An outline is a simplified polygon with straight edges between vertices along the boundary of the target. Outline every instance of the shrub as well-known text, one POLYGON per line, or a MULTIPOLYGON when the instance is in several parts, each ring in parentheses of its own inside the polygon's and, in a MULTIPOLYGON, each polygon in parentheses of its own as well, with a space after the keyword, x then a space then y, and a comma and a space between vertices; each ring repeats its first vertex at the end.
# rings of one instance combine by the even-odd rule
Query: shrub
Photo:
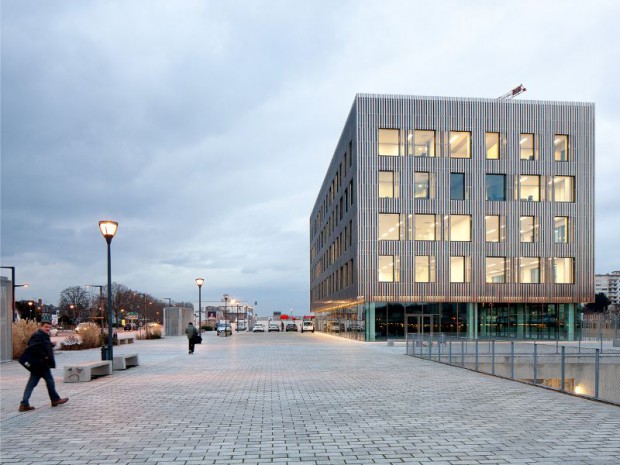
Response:
POLYGON ((101 346, 101 330, 99 325, 93 323, 81 329, 80 333, 81 343, 80 345, 82 349, 89 349, 99 347, 101 346))
POLYGON ((13 359, 18 359, 22 355, 26 348, 28 341, 34 332, 36 332, 38 328, 37 322, 33 320, 21 320, 12 324, 12 333, 13 355, 13 359))
POLYGON ((72 335, 65 337, 63 342, 60 345, 60 349, 65 350, 80 350, 84 347, 82 347, 82 342, 79 337, 72 335))

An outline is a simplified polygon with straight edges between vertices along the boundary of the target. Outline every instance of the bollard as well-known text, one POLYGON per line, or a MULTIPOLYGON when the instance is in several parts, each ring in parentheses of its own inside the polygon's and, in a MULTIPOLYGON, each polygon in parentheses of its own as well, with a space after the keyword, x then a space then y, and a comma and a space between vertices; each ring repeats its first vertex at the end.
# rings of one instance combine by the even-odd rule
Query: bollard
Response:
POLYGON ((492 361, 492 375, 495 375, 495 340, 492 340, 491 343, 492 361))
POLYGON ((537 345, 538 344, 534 343, 533 360, 533 382, 536 386, 537 382, 537 345))
POLYGON ((449 364, 452 364, 452 339, 450 339, 449 342, 449 364))
POLYGON ((479 367, 479 348, 478 341, 476 338, 475 345, 475 370, 478 371, 479 367))
POLYGON ((515 358, 514 341, 511 341, 511 378, 514 379, 515 377, 515 358))
POLYGON ((461 366, 464 367, 464 340, 461 340, 461 366))
POLYGON ((599 349, 595 349, 595 383, 594 398, 598 400, 599 394, 599 362, 600 362, 599 358, 600 354, 599 349))
POLYGON ((562 346, 561 349, 561 390, 564 391, 565 389, 565 346, 562 346))

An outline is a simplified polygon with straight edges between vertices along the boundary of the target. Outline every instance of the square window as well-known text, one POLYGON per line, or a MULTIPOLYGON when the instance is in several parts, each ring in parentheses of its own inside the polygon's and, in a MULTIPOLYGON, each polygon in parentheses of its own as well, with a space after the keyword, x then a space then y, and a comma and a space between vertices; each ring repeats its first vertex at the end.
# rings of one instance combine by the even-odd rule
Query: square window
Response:
POLYGON ((519 178, 519 184, 520 200, 527 201, 540 201, 540 176, 534 175, 521 175, 519 178))
POLYGON ((449 134, 450 158, 471 158, 471 132, 456 131, 452 131, 449 134))
POLYGON ((568 217, 554 217, 554 243, 569 243, 568 224, 568 217))
POLYGON ((379 213, 379 227, 378 240, 400 240, 400 229, 399 214, 393 214, 379 213))
POLYGON ((415 172, 414 177, 414 198, 425 199, 430 199, 430 177, 428 172, 415 172))
POLYGON ((412 135, 411 132, 408 137, 409 143, 409 154, 418 157, 435 157, 435 131, 431 130, 415 130, 412 135))
POLYGON ((485 215, 485 234, 487 242, 500 242, 500 215, 485 215))
POLYGON ((506 261, 505 257, 486 257, 486 283, 504 283, 506 279, 506 261))
POLYGON ((471 241, 471 215, 450 215, 450 224, 449 222, 450 231, 449 233, 450 241, 471 241))
POLYGON ((435 282, 435 260, 434 256, 415 256, 415 282, 435 282))
POLYGON ((554 200, 557 202, 575 202, 574 187, 574 177, 570 176, 554 176, 554 200))
POLYGON ((379 129, 378 138, 379 141, 378 146, 378 154, 384 156, 400 156, 399 129, 379 129))
POLYGON ((559 258, 555 257, 554 260, 554 282, 560 284, 574 284, 574 258, 559 258))
POLYGON ((415 217, 415 225, 414 240, 436 241, 436 219, 435 215, 431 215, 417 214, 415 217))
POLYGON ((466 258, 463 256, 451 256, 450 259, 450 282, 455 283, 462 283, 466 282, 466 274, 465 270, 466 258))
POLYGON ((529 242, 527 243, 535 242, 535 222, 533 216, 520 216, 520 242, 529 242))
POLYGON ((465 177, 464 173, 451 173, 450 180, 450 200, 465 200, 465 177))
POLYGON ((520 160, 537 160, 537 152, 535 142, 535 135, 532 133, 521 133, 520 136, 519 147, 520 145, 520 160))
POLYGON ((486 156, 487 159, 500 159, 499 148, 499 133, 493 132, 487 132, 485 136, 486 156))
POLYGON ((568 135, 555 135, 554 140, 554 161, 569 161, 568 148, 568 135))
POLYGON ((527 258, 522 256, 520 259, 520 283, 541 283, 540 274, 540 258, 536 257, 527 258))
POLYGON ((505 175, 501 174, 486 174, 485 181, 486 179, 486 200, 493 201, 506 201, 505 175))

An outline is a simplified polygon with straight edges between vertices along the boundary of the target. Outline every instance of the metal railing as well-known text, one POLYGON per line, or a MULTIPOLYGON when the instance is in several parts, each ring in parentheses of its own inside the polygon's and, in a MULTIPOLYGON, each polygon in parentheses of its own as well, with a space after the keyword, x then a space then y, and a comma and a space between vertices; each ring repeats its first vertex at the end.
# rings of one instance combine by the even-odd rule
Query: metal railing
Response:
POLYGON ((428 335, 420 334, 408 334, 406 341, 406 354, 412 356, 468 369, 479 372, 545 387, 577 395, 596 399, 620 405, 620 351, 603 351, 599 348, 587 348, 581 346, 560 345, 557 341, 553 343, 543 343, 507 340, 470 340, 463 338, 450 337, 443 334, 428 335))

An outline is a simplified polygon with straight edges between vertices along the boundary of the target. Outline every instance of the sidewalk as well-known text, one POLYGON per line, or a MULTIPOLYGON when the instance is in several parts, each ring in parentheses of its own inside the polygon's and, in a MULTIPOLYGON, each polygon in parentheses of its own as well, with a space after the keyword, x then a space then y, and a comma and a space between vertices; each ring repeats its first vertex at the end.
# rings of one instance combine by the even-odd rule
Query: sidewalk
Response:
POLYGON ((225 339, 209 333, 194 355, 188 355, 186 338, 175 337, 115 347, 115 353, 139 353, 143 365, 86 383, 62 384, 62 367, 72 361, 99 359, 99 350, 59 353, 55 373, 59 394, 71 397, 68 404, 51 409, 43 383, 37 387, 31 403, 38 409, 22 414, 16 411, 28 374, 16 363, 2 364, 0 461, 4 464, 263 464, 267 463, 322 464, 576 464, 620 464, 620 408, 405 356, 403 347, 360 343, 318 333, 236 334, 225 339))

